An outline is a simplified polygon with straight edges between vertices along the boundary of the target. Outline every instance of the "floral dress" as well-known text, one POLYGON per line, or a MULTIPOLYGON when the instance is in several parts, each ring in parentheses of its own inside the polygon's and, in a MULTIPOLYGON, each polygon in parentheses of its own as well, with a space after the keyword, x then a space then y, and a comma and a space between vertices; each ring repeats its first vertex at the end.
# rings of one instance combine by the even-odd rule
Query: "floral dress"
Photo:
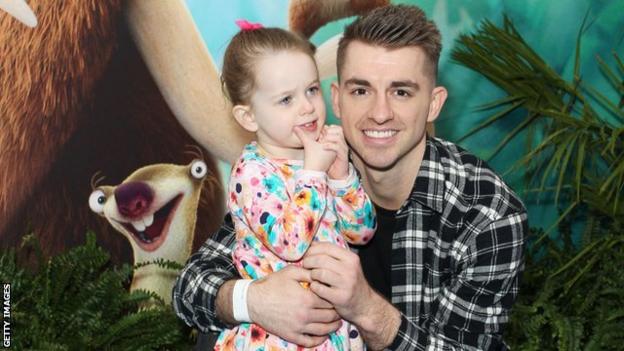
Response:
MULTIPOLYGON (((236 241, 232 255, 239 274, 245 279, 260 279, 291 264, 298 264, 313 241, 330 242, 346 248, 348 243, 357 245, 367 243, 373 236, 376 226, 374 207, 361 185, 352 165, 349 165, 349 176, 344 180, 328 180, 326 172, 303 170, 303 161, 271 158, 253 141, 245 147, 241 156, 233 167, 229 184, 228 207, 235 223, 236 241)), ((302 348, 267 332, 257 325, 243 322, 235 328, 224 330, 220 335, 214 350, 301 350, 302 348)), ((315 350, 355 350, 365 348, 356 328, 343 320, 342 326, 315 350)))

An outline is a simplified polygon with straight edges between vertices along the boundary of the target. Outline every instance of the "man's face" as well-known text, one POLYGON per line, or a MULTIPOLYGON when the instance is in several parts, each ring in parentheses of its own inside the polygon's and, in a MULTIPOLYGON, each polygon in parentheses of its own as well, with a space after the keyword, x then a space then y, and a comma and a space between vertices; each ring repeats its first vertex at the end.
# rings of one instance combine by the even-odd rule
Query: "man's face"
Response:
POLYGON ((332 99, 334 111, 337 117, 341 119, 345 137, 356 157, 368 168, 379 170, 385 170, 400 164, 407 165, 413 162, 419 162, 425 147, 426 123, 436 119, 446 98, 446 90, 442 87, 435 87, 431 76, 425 73, 426 55, 420 47, 407 47, 391 50, 354 41, 347 46, 340 82, 332 84, 332 99))

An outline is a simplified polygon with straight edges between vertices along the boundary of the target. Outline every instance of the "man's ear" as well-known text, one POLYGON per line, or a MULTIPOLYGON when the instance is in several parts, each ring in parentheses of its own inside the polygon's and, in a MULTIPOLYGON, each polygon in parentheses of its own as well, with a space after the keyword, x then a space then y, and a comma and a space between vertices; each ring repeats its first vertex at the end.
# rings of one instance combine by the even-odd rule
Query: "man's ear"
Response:
POLYGON ((232 110, 234 117, 239 124, 246 130, 250 132, 255 132, 258 130, 258 126, 255 120, 255 116, 253 114, 249 105, 235 105, 232 110))
POLYGON ((432 97, 430 102, 429 111, 427 119, 427 122, 432 122, 436 120, 447 98, 448 93, 445 87, 441 86, 438 86, 433 89, 432 93, 432 97))
POLYGON ((331 98, 332 102, 332 108, 335 116, 339 119, 341 118, 340 112, 339 101, 339 84, 337 81, 333 81, 330 87, 331 98))

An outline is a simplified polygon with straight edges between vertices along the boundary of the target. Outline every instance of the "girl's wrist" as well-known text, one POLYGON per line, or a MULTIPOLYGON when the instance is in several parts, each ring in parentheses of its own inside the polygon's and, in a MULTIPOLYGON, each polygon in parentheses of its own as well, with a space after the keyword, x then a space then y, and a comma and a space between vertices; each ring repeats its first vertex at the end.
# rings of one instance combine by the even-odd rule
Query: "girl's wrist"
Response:
POLYGON ((345 180, 347 179, 349 175, 348 168, 343 172, 328 172, 328 177, 333 180, 345 180))

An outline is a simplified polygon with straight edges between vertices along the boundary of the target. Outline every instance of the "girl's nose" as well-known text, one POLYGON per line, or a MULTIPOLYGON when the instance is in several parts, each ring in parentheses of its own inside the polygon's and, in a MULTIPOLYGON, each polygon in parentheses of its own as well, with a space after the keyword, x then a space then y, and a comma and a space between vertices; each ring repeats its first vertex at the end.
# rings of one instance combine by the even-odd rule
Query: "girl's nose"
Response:
POLYGON ((302 101, 300 112, 301 115, 306 115, 311 113, 314 112, 314 106, 313 104, 308 97, 305 97, 302 101))

